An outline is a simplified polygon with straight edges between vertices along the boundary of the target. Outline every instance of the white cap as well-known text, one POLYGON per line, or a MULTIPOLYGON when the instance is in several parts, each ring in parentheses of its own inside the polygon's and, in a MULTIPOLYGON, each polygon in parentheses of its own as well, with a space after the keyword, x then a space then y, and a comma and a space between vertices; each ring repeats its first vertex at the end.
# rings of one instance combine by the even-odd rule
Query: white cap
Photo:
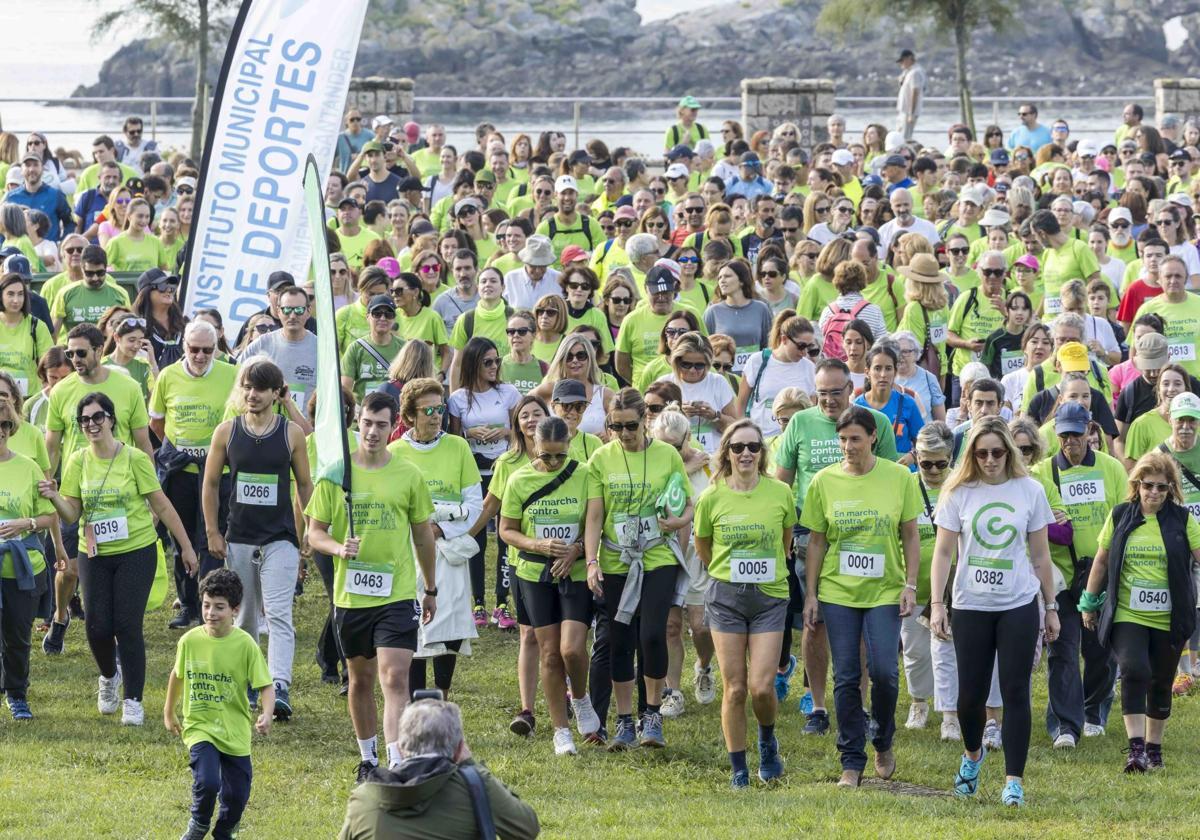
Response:
POLYGON ((1131 224, 1132 224, 1132 218, 1131 213, 1128 208, 1122 207, 1115 207, 1110 210, 1107 217, 1108 222, 1110 223, 1117 220, 1123 220, 1131 224))
POLYGON ((898 131, 892 131, 887 134, 885 138, 885 152, 890 152, 895 151, 905 146, 905 138, 903 133, 898 131))
POLYGON ((555 182, 555 193, 561 193, 567 190, 578 192, 578 185, 576 179, 570 175, 559 175, 555 182))
POLYGON ((690 172, 687 167, 682 164, 674 163, 667 167, 665 174, 665 179, 685 178, 689 176, 690 172))
POLYGON ((982 207, 986 201, 987 195, 983 188, 976 186, 968 186, 961 191, 959 195, 960 200, 964 200, 973 203, 978 207, 982 207))
POLYGON ((1188 194, 1181 192, 1169 194, 1168 199, 1167 199, 1169 203, 1178 205, 1186 208, 1190 210, 1194 207, 1193 199, 1188 194))
POLYGON ((391 125, 395 122, 387 114, 382 114, 375 117, 372 121, 372 127, 375 128, 386 125, 391 125))
POLYGON ((1097 156, 1098 151, 1094 142, 1088 139, 1083 139, 1078 142, 1075 150, 1076 156, 1089 156, 1093 157, 1097 156))
POLYGON ((854 162, 854 155, 847 149, 837 149, 832 153, 831 160, 834 165, 839 166, 851 166, 854 162))

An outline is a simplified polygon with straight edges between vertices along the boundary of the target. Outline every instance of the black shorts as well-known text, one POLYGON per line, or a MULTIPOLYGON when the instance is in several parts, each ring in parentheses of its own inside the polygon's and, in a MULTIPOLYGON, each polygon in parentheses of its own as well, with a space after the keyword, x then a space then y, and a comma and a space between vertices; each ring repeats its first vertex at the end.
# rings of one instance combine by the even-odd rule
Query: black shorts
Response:
POLYGON ((516 567, 511 565, 509 569, 510 577, 510 590, 512 597, 515 615, 519 625, 526 626, 533 626, 528 612, 520 584, 512 585, 515 581, 519 580, 516 575, 516 567))
MULTIPOLYGON (((60 532, 68 558, 76 558, 79 554, 78 550, 79 544, 79 527, 78 522, 69 524, 64 521, 60 523, 60 532)), ((54 547, 51 541, 51 549, 54 547)))
POLYGON ((334 607, 334 620, 343 655, 348 659, 355 657, 375 658, 377 648, 397 648, 416 652, 417 644, 417 631, 419 620, 419 608, 416 601, 409 599, 374 607, 352 608, 334 607))
POLYGON ((564 594, 557 583, 543 583, 517 578, 517 589, 520 593, 527 621, 521 621, 535 628, 553 625, 568 620, 590 625, 592 614, 592 595, 585 581, 569 581, 564 594))

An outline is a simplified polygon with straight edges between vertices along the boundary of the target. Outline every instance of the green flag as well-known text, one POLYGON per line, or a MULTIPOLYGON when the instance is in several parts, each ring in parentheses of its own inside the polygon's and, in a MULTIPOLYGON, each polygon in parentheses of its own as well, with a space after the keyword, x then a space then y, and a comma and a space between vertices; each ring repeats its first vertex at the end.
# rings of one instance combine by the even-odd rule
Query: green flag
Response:
POLYGON ((339 485, 349 494, 351 483, 350 458, 341 387, 340 360, 338 350, 334 303, 327 246, 322 184, 314 157, 310 153, 306 163, 304 179, 304 208, 307 214, 312 242, 312 267, 314 276, 315 304, 318 344, 315 423, 314 428, 316 458, 313 482, 325 479, 339 485))

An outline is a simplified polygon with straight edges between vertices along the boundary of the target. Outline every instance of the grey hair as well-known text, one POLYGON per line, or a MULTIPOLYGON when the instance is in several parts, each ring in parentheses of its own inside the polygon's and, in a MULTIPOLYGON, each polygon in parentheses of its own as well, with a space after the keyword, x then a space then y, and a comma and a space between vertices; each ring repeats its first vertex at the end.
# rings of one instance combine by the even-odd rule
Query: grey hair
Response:
POLYGON ((636 263, 640 259, 658 252, 658 240, 654 235, 646 233, 638 233, 630 237, 624 248, 626 254, 632 262, 636 263))
POLYGON ((4 229, 10 239, 26 235, 28 231, 27 221, 23 207, 14 203, 5 203, 0 208, 0 212, 4 229))
POLYGON ((1073 312, 1063 312, 1054 320, 1051 326, 1052 336, 1061 327, 1071 327, 1077 330, 1082 338, 1085 332, 1085 322, 1082 316, 1073 312))
POLYGON ((946 423, 938 421, 927 423, 918 433, 914 448, 923 451, 933 453, 951 453, 953 449, 954 434, 946 423))
POLYGON ((208 321, 197 318, 188 323, 184 330, 183 339, 185 346, 194 336, 211 339, 215 347, 218 342, 218 336, 216 328, 208 321))
POLYGON ((651 424, 650 433, 655 439, 666 441, 668 437, 672 440, 687 441, 691 431, 691 422, 682 412, 678 404, 673 401, 663 409, 651 424))
POLYGON ((401 715, 397 743, 400 751, 405 757, 436 755, 453 760, 464 738, 460 708, 455 703, 438 700, 421 700, 409 704, 401 715))
POLYGON ((922 344, 913 332, 905 330, 894 332, 888 337, 898 348, 906 340, 916 347, 918 351, 922 348, 922 344))
POLYGON ((999 259, 1005 266, 1007 269, 1007 258, 1003 251, 991 249, 983 252, 983 253, 979 258, 978 264, 982 265, 984 261, 993 258, 999 259))
POLYGON ((962 386, 962 390, 965 395, 968 389, 968 384, 980 379, 990 378, 990 373, 985 365, 979 362, 969 362, 964 366, 959 375, 959 379, 962 386))

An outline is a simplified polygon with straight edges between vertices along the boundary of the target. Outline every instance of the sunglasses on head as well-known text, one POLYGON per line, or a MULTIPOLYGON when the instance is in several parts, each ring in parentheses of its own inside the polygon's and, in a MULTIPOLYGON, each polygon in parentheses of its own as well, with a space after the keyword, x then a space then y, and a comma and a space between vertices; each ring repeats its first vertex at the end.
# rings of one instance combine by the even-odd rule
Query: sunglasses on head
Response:
POLYGON ((609 431, 622 432, 632 432, 637 430, 641 425, 641 421, 636 421, 618 422, 610 421, 606 424, 609 431))
POLYGON ((761 452, 763 445, 759 442, 737 442, 729 444, 729 449, 735 454, 739 455, 748 450, 753 454, 757 454, 761 452))

